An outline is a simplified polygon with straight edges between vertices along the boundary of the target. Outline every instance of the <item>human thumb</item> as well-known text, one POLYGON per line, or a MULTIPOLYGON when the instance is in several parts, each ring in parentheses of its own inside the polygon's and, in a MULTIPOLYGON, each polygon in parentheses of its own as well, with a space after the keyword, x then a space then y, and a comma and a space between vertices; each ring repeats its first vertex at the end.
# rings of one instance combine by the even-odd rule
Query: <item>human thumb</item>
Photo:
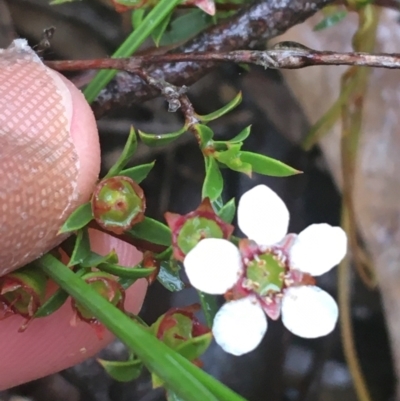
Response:
POLYGON ((0 51, 0 231, 1 235, 0 248, 0 276, 30 262, 60 243, 65 238, 57 234, 62 224, 76 207, 88 200, 98 176, 100 165, 100 149, 95 120, 89 106, 80 91, 71 83, 59 74, 45 66, 24 39, 18 39, 8 48, 0 51))

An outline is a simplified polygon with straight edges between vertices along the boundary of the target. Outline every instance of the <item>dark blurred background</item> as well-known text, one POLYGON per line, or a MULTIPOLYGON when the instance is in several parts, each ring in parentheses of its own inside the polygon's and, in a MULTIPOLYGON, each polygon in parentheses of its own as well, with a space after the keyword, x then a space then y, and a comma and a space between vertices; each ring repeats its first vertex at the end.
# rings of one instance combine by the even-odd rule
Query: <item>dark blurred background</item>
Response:
MULTIPOLYGON (((230 138, 252 123, 252 134, 246 143, 246 148, 273 157, 304 171, 303 175, 287 178, 272 178, 255 175, 251 180, 242 174, 225 170, 225 199, 237 197, 254 185, 264 183, 272 187, 286 202, 291 213, 290 231, 298 232, 311 223, 322 222, 338 225, 341 199, 318 148, 306 154, 292 140, 304 136, 309 127, 303 113, 278 73, 253 67, 248 71, 232 65, 222 65, 190 88, 189 95, 198 114, 206 114, 224 105, 239 91, 243 91, 243 102, 236 110, 212 124, 218 138, 230 138)), ((261 346, 251 353, 241 357, 230 356, 213 344, 203 357, 205 369, 251 401, 354 401, 356 397, 349 372, 344 361, 339 327, 327 337, 314 340, 305 340, 294 336, 284 329, 281 323, 269 321, 268 331, 261 346)), ((50 26, 57 27, 51 50, 44 56, 49 59, 72 59, 104 57, 110 55, 129 33, 129 17, 118 14, 104 1, 89 0, 57 6, 49 6, 47 0, 0 0, 0 47, 7 46, 14 36, 26 37, 32 46, 38 44, 43 29, 50 26)), ((166 210, 182 213, 192 210, 199 205, 203 175, 203 161, 195 141, 189 134, 167 147, 152 149, 140 144, 134 160, 135 164, 157 160, 155 168, 143 184, 148 202, 148 215, 161 220, 166 210)), ((152 391, 149 375, 145 373, 133 383, 118 383, 110 379, 94 359, 46 378, 0 393, 0 400, 75 401, 147 401, 164 400, 161 390, 152 391)), ((394 400, 394 379, 389 346, 379 292, 367 290, 355 275, 352 280, 352 312, 356 344, 363 370, 375 401, 394 400)), ((168 113, 165 99, 158 98, 130 108, 118 111, 99 120, 104 172, 115 161, 126 139, 131 125, 146 132, 159 133, 171 132, 180 128, 183 119, 179 113, 168 113)), ((171 294, 156 282, 149 291, 140 316, 150 324, 171 306, 182 306, 196 302, 196 294, 190 289, 171 294)), ((318 278, 318 284, 336 297, 336 270, 318 278)), ((126 351, 121 343, 116 341, 101 353, 104 358, 122 358, 126 351)), ((70 75, 79 84, 85 77, 70 75)))

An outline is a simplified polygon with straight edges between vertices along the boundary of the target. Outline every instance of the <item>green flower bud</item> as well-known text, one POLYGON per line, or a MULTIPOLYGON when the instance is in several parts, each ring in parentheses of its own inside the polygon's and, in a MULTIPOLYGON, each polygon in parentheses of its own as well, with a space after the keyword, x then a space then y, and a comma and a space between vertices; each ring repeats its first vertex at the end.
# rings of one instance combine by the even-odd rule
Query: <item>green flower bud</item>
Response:
POLYGON ((140 186, 128 177, 122 176, 116 176, 104 180, 99 183, 92 196, 92 209, 95 220, 102 228, 117 234, 121 234, 144 219, 144 213, 146 206, 144 194, 140 186))

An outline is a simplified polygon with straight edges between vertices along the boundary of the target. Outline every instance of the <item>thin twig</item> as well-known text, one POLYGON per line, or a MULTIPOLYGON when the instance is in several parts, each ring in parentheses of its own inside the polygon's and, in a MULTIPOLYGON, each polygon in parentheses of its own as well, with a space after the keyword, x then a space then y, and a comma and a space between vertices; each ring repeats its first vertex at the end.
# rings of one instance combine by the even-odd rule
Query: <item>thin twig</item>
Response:
POLYGON ((202 53, 166 54, 114 59, 77 60, 57 61, 47 61, 46 64, 51 68, 62 71, 71 70, 102 69, 115 69, 127 71, 142 76, 144 73, 143 68, 152 64, 166 63, 195 62, 199 63, 206 62, 233 62, 239 64, 251 64, 260 65, 266 68, 283 69, 296 69, 319 65, 342 65, 361 66, 392 69, 400 69, 400 54, 395 53, 391 54, 382 53, 374 54, 359 52, 343 52, 321 51, 314 50, 295 42, 281 42, 268 51, 255 51, 249 50, 215 53, 216 52, 202 53))
POLYGON ((168 111, 174 112, 181 108, 185 118, 185 125, 188 131, 193 131, 197 137, 197 132, 191 128, 196 124, 200 122, 197 117, 192 104, 186 94, 187 90, 186 86, 178 87, 173 85, 163 80, 154 78, 142 70, 134 68, 133 70, 138 75, 149 85, 159 90, 166 99, 168 101, 169 107, 168 111))

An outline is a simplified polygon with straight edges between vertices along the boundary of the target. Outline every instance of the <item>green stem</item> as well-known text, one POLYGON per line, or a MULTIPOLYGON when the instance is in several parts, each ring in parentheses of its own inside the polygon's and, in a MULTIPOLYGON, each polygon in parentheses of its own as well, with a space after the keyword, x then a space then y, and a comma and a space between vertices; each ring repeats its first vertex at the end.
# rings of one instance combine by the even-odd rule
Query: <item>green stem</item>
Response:
MULTIPOLYGON (((347 255, 344 260, 340 263, 338 273, 338 297, 340 312, 341 333, 344 355, 352 377, 357 396, 359 401, 372 401, 369 393, 368 388, 361 369, 354 342, 352 323, 350 308, 350 283, 351 281, 349 275, 349 258, 347 255)), ((343 211, 342 223, 342 227, 347 231, 349 227, 349 217, 345 208, 343 211)))
POLYGON ((37 261, 39 267, 62 288, 87 309, 114 334, 122 341, 138 356, 151 372, 153 372, 164 381, 166 386, 187 401, 244 401, 246 400, 222 384, 156 339, 146 329, 136 322, 132 320, 121 311, 116 308, 95 291, 63 264, 50 254, 46 254, 37 261))

